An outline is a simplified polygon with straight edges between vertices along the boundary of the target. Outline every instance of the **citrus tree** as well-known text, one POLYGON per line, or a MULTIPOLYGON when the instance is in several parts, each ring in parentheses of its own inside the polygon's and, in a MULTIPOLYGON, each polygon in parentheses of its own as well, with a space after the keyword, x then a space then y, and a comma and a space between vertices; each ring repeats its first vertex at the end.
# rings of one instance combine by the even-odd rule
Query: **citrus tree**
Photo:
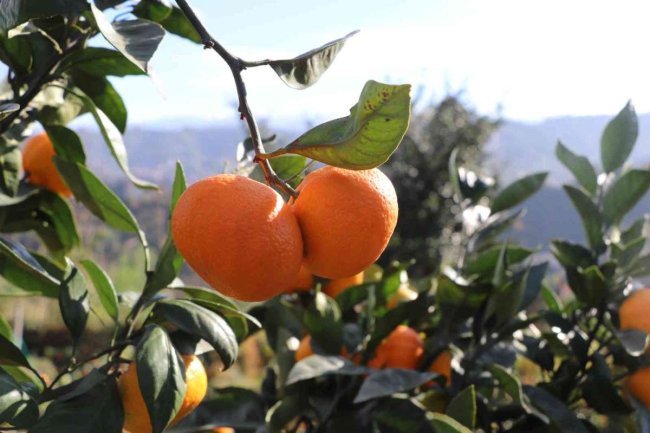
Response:
MULTIPOLYGON (((292 59, 246 61, 233 55, 209 35, 187 2, 101 0, 68 0, 49 2, 30 0, 2 0, 0 20, 0 59, 9 72, 0 89, 0 210, 0 273, 8 283, 1 294, 54 298, 74 343, 66 366, 51 381, 42 375, 13 341, 12 328, 0 317, 0 430, 57 431, 160 432, 177 423, 200 404, 207 392, 207 374, 196 353, 215 351, 222 369, 230 368, 237 359, 238 345, 261 323, 224 294, 241 301, 264 301, 291 287, 301 267, 306 244, 324 248, 313 261, 333 268, 330 257, 342 244, 345 228, 329 238, 321 211, 315 210, 306 190, 300 197, 295 187, 302 179, 309 159, 355 171, 332 169, 331 176, 351 179, 351 185, 366 184, 366 195, 376 189, 376 206, 355 218, 372 217, 384 233, 376 239, 371 232, 356 238, 355 254, 366 255, 352 269, 368 267, 379 256, 389 239, 396 222, 395 192, 382 172, 369 170, 383 163, 398 146, 409 124, 410 88, 369 81, 348 116, 316 127, 282 148, 266 154, 255 118, 247 101, 242 72, 251 67, 271 67, 285 84, 301 90, 315 83, 353 33, 292 59), (238 173, 206 178, 187 189, 182 165, 178 162, 169 205, 170 225, 167 241, 152 247, 129 208, 87 165, 82 139, 66 125, 83 114, 91 115, 119 167, 134 186, 151 191, 159 187, 131 173, 122 136, 127 124, 127 109, 108 77, 148 74, 148 63, 167 31, 213 49, 231 68, 239 101, 239 111, 251 135, 242 145, 238 173), (120 295, 108 274, 91 258, 70 259, 80 241, 70 200, 76 200, 112 229, 132 234, 142 246, 145 282, 136 301, 120 295), (87 357, 79 357, 79 348, 90 313, 100 310, 110 319, 111 340, 103 349, 87 357), (184 261, 179 249, 197 273, 217 290, 185 286, 177 277, 184 261), (36 232, 43 247, 30 251, 10 234, 36 232), (92 46, 94 38, 103 38, 112 48, 92 46), (301 217, 284 201, 295 200, 295 209, 304 209, 301 217), (306 232, 299 224, 314 226, 306 232), (366 240, 374 245, 366 251, 366 240), (386 200, 383 191, 393 192, 386 200)), ((324 188, 332 188, 332 179, 326 179, 324 188)), ((357 207, 352 197, 348 199, 350 209, 357 207)), ((341 190, 338 200, 347 198, 341 190)))

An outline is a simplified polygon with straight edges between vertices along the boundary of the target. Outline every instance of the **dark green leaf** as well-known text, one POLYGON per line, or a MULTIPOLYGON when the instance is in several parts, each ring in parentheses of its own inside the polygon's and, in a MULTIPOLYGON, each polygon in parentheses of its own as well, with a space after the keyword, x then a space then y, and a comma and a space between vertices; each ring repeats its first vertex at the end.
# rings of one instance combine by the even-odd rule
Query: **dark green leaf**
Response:
POLYGON ((621 267, 625 268, 635 261, 644 249, 647 239, 644 237, 640 237, 623 246, 619 246, 618 244, 612 244, 611 258, 616 260, 617 264, 621 267))
POLYGON ((506 273, 509 265, 507 261, 507 245, 505 242, 501 247, 497 259, 497 261, 494 268, 491 282, 494 287, 499 288, 505 281, 506 277, 506 273))
POLYGON ((167 237, 159 256, 153 273, 147 280, 144 292, 145 296, 148 297, 156 293, 163 288, 167 287, 179 274, 183 264, 183 258, 178 252, 173 242, 171 231, 170 219, 176 204, 181 195, 186 190, 186 181, 184 172, 181 163, 177 162, 174 182, 172 188, 172 194, 169 209, 168 226, 167 237))
POLYGON ((4 337, 8 340, 12 340, 13 338, 13 331, 10 324, 7 321, 4 317, 0 316, 0 336, 4 337))
POLYGON ((282 433, 286 432, 285 426, 297 417, 309 411, 310 410, 309 401, 298 394, 293 394, 287 396, 276 403, 267 411, 265 422, 266 420, 265 431, 267 433, 282 433))
POLYGON ((181 330, 191 335, 200 337, 210 344, 219 355, 225 368, 230 368, 237 359, 238 347, 237 340, 232 330, 228 325, 223 318, 210 310, 186 300, 165 300, 157 303, 154 308, 154 315, 162 317, 181 330))
POLYGON ((545 277, 548 266, 548 262, 544 262, 531 266, 526 272, 524 279, 525 284, 523 296, 521 303, 519 307, 519 311, 527 309, 537 298, 542 289, 544 277, 545 277))
POLYGON ((30 365, 26 358, 22 353, 18 347, 17 347, 9 340, 2 335, 0 335, 0 365, 16 366, 20 366, 30 368, 30 365))
POLYGON ((81 164, 85 164, 86 158, 82 142, 78 135, 72 130, 60 125, 46 125, 45 127, 48 137, 52 140, 56 155, 69 161, 77 162, 81 164))
POLYGON ((471 433, 471 431, 463 425, 449 416, 439 413, 433 413, 431 423, 435 428, 437 433, 471 433))
POLYGON ((399 145, 409 125, 410 113, 410 85, 388 85, 369 80, 363 89, 358 103, 350 111, 350 116, 327 122, 310 130, 284 148, 268 154, 272 157, 288 153, 299 154, 330 165, 355 170, 368 169, 379 166, 386 161, 399 145))
POLYGON ((84 166, 78 163, 68 161, 57 156, 55 159, 55 163, 59 171, 73 192, 76 198, 81 202, 96 216, 112 227, 126 232, 135 233, 139 233, 140 229, 134 216, 118 196, 107 187, 89 170, 84 166))
POLYGON ((160 22, 166 18, 171 14, 172 6, 167 0, 142 0, 134 7, 133 12, 136 16, 156 22, 160 22))
POLYGON ((83 94, 77 92, 73 94, 80 99, 86 108, 94 118, 100 129, 100 131, 113 156, 122 170, 132 183, 137 186, 144 189, 157 189, 156 185, 138 178, 131 173, 128 163, 128 158, 126 148, 123 141, 122 135, 118 129, 106 115, 102 110, 97 107, 91 98, 83 94))
POLYGON ((551 243, 551 251, 561 264, 566 267, 588 267, 595 264, 595 259, 590 251, 580 245, 565 241, 559 240, 553 240, 551 243))
POLYGON ((4 239, 0 239, 0 274, 11 283, 23 290, 31 294, 52 297, 58 297, 59 289, 59 281, 46 272, 34 257, 20 244, 4 239))
POLYGON ((426 372, 420 372, 412 370, 398 369, 389 368, 391 369, 379 370, 373 371, 365 380, 354 400, 354 403, 361 403, 377 398, 389 396, 396 393, 409 391, 422 385, 430 381, 436 377, 438 373, 426 372))
POLYGON ((121 21, 111 24, 105 15, 91 2, 91 8, 99 29, 108 42, 112 45, 134 64, 140 68, 143 72, 148 72, 148 63, 163 38, 165 33, 162 27, 158 24, 145 20, 139 20, 121 21))
POLYGON ((570 150, 559 140, 555 149, 555 155, 562 163, 567 168, 571 171, 580 185, 592 196, 596 194, 596 190, 598 187, 598 179, 596 175, 596 171, 587 158, 581 155, 577 155, 570 150))
POLYGON ((494 199, 491 206, 492 213, 496 213, 513 207, 524 201, 540 189, 543 185, 548 173, 546 172, 540 172, 522 178, 517 180, 498 193, 498 194, 494 199))
POLYGON ((477 407, 476 402, 476 392, 474 386, 473 384, 456 395, 450 402, 445 411, 448 416, 454 419, 469 429, 474 431, 476 422, 477 407))
POLYGON ((512 213, 508 213, 491 217, 486 224, 477 231, 474 235, 471 246, 476 249, 494 238, 509 228, 517 220, 524 215, 524 210, 521 209, 512 213))
POLYGON ((314 301, 305 312, 303 320, 304 325, 308 332, 323 350, 330 354, 339 354, 342 346, 342 331, 341 312, 336 302, 321 292, 317 292, 314 301))
POLYGON ((604 276, 599 268, 595 264, 585 269, 577 268, 579 269, 569 268, 566 270, 568 283, 578 299, 589 306, 597 306, 604 300, 607 295, 607 285, 604 276))
POLYGON ((111 49, 96 47, 86 47, 85 49, 73 51, 62 63, 61 70, 66 71, 71 69, 78 71, 97 77, 102 77, 111 75, 123 77, 129 75, 141 75, 145 73, 125 57, 119 52, 111 49))
POLYGON ((230 309, 234 310, 238 310, 238 306, 229 299, 221 295, 214 290, 197 287, 188 287, 184 286, 182 287, 174 287, 175 290, 178 290, 183 292, 195 300, 201 300, 210 302, 218 305, 222 305, 230 309))
POLYGON ((603 199, 603 215, 606 221, 611 224, 616 224, 631 210, 646 193, 650 187, 650 172, 646 170, 633 169, 622 174, 607 191, 603 199))
POLYGON ((115 379, 109 379, 94 387, 84 394, 72 399, 56 400, 49 405, 44 415, 34 427, 30 429, 28 433, 51 433, 55 432, 78 433, 94 432, 99 433, 121 433, 124 421, 124 415, 119 392, 115 379))
MULTIPOLYGON (((383 433, 433 433, 437 432, 432 425, 427 416, 428 411, 413 399, 396 397, 394 398, 389 398, 379 401, 377 405, 373 407, 372 419, 376 423, 376 427, 373 431, 377 431, 383 433)), ((331 430, 342 433, 357 433, 363 431, 371 431, 361 427, 357 427, 350 423, 354 421, 350 415, 343 412, 337 415, 341 418, 341 423, 331 430)), ((363 418, 361 415, 357 418, 363 418)))
POLYGON ((50 0, 46 1, 38 0, 1 0, 0 5, 2 12, 0 15, 0 36, 19 24, 35 18, 41 18, 58 15, 82 12, 87 6, 86 2, 82 0, 50 0))
MULTIPOLYGON (((476 256, 469 259, 468 260, 463 269, 465 274, 485 274, 491 272, 496 266, 502 247, 498 245, 496 245, 485 250, 476 256)), ((511 265, 521 262, 530 256, 533 251, 523 247, 515 245, 507 245, 507 263, 511 265)))
POLYGON ((562 307, 561 300, 557 294, 551 289, 543 285, 541 292, 542 297, 544 301, 550 310, 558 314, 562 312, 562 307))
POLYGON ((171 33, 196 43, 202 43, 201 38, 199 34, 180 9, 172 6, 167 14, 160 5, 161 2, 157 0, 147 0, 139 3, 145 7, 139 8, 135 8, 134 13, 138 17, 157 22, 166 30, 171 33), (157 12, 148 6, 153 3, 158 3, 157 12))
POLYGON ((0 189, 5 195, 14 196, 17 192, 20 181, 22 161, 22 154, 20 150, 17 146, 10 146, 0 149, 0 189))
POLYGON ((592 366, 588 371, 583 388, 583 396, 586 402, 594 409, 600 413, 610 415, 626 415, 633 411, 625 402, 613 382, 609 368, 604 358, 598 352, 592 356, 592 366))
POLYGON ((587 240, 592 249, 599 251, 603 246, 602 221, 599 210, 595 203, 580 189, 568 185, 564 185, 564 189, 567 194, 580 215, 587 240))
POLYGON ((0 425, 7 424, 21 429, 29 427, 37 421, 39 415, 38 406, 28 393, 10 376, 0 369, 0 425))
POLYGON ((597 186, 597 176, 593 167, 587 158, 583 156, 575 154, 558 141, 555 152, 556 156, 573 174, 582 187, 593 196, 596 194, 597 186))
POLYGON ((604 131, 601 140, 601 159, 605 172, 611 172, 621 167, 625 162, 632 151, 638 136, 638 119, 633 105, 629 101, 624 108, 609 122, 604 131))
POLYGON ((98 110, 104 113, 106 116, 117 128, 122 134, 125 131, 127 122, 127 109, 120 95, 106 78, 89 75, 79 72, 73 74, 75 85, 85 93, 94 103, 98 110))
POLYGON ((147 325, 145 334, 136 348, 136 363, 138 380, 142 396, 147 408, 153 429, 153 433, 161 433, 176 414, 182 403, 186 390, 183 361, 173 346, 166 332, 161 328, 155 325, 147 325))
POLYGON ((12 103, 2 103, 4 104, 0 104, 0 121, 6 118, 7 117, 12 113, 17 111, 21 108, 18 104, 12 103))
POLYGON ((574 433, 589 433, 574 412, 569 409, 565 404, 543 389, 539 387, 527 387, 525 389, 526 394, 530 399, 532 404, 544 414, 548 417, 555 430, 559 432, 574 433))
POLYGON ((273 60, 269 64, 282 80, 290 87, 297 89, 304 89, 316 83, 324 72, 328 69, 347 40, 359 31, 354 31, 344 37, 328 43, 323 46, 307 52, 293 59, 281 60, 273 60))
POLYGON ((647 237, 650 233, 650 229, 649 224, 650 220, 645 216, 638 219, 620 234, 620 240, 621 244, 626 245, 631 242, 639 238, 643 237, 647 237))
POLYGON ((326 356, 318 354, 314 354, 295 364, 289 374, 286 385, 291 385, 303 381, 323 377, 327 375, 363 375, 369 371, 366 367, 356 365, 345 359, 339 356, 326 356))
POLYGON ((493 364, 488 369, 501 388, 512 398, 515 403, 522 407, 526 407, 526 402, 524 399, 524 395, 522 391, 522 386, 519 380, 514 376, 505 368, 497 364, 493 364))
POLYGON ((82 260, 81 263, 88 274, 89 275, 97 293, 100 301, 104 309, 111 318, 117 323, 119 314, 119 308, 116 290, 111 279, 101 267, 91 260, 82 260))
POLYGON ((63 319, 73 338, 75 346, 83 333, 86 325, 90 308, 89 295, 84 275, 70 262, 70 268, 61 284, 59 295, 59 306, 63 319))

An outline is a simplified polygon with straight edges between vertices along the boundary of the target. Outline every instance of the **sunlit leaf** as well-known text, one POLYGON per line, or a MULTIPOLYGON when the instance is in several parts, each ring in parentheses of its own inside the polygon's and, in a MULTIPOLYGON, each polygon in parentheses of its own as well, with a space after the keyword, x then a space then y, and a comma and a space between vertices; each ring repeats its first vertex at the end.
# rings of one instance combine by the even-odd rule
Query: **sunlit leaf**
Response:
POLYGON ((605 172, 611 172, 621 167, 627 159, 632 151, 638 136, 638 120, 634 106, 629 101, 622 110, 609 122, 604 131, 601 140, 601 159, 605 172))

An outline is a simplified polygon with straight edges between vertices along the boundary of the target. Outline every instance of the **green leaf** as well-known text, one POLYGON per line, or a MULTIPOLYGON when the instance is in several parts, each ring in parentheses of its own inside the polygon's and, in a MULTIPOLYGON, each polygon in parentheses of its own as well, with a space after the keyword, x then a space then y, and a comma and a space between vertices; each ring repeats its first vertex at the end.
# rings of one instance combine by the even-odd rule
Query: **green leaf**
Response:
POLYGON ((598 266, 594 265, 585 269, 579 268, 578 269, 570 268, 566 269, 568 283, 578 299, 589 306, 594 307, 599 306, 601 302, 605 299, 608 293, 607 284, 604 276, 598 266))
POLYGON ((529 175, 515 181, 502 190, 498 194, 494 199, 491 206, 492 213, 496 213, 513 207, 524 201, 540 189, 543 185, 548 174, 546 171, 529 175))
POLYGON ((645 170, 633 169, 622 174, 607 191, 603 199, 603 214, 605 221, 611 224, 617 224, 639 201, 646 193, 650 187, 650 171, 645 170))
POLYGON ((369 369, 363 366, 356 365, 349 361, 339 356, 327 356, 315 354, 302 360, 294 365, 290 372, 286 382, 287 386, 303 381, 314 379, 330 375, 352 376, 361 375, 368 373, 369 369))
POLYGON ((401 392, 406 392, 418 387, 434 379, 439 374, 431 372, 420 372, 412 370, 390 368, 388 369, 372 371, 362 384, 354 400, 355 404, 366 402, 370 400, 388 396, 401 392))
POLYGON ((494 268, 491 282, 494 287, 498 288, 504 283, 506 278, 506 274, 509 264, 507 261, 507 246, 508 246, 505 242, 501 247, 498 256, 497 261, 494 268))
POLYGON ((176 204, 181 195, 186 190, 186 181, 184 172, 181 163, 177 161, 175 177, 172 189, 172 193, 169 210, 167 238, 163 246, 155 266, 153 273, 147 280, 144 292, 144 297, 149 297, 170 284, 179 274, 183 264, 183 258, 178 252, 173 242, 170 219, 176 204))
POLYGON ((238 310, 237 305, 227 298, 221 295, 214 290, 197 287, 184 287, 174 287, 175 290, 181 291, 188 295, 195 300, 203 300, 212 303, 224 306, 234 310, 238 310))
POLYGON ((562 186, 580 215, 587 240, 593 250, 600 251, 604 245, 602 230, 602 220, 599 209, 593 201, 581 190, 569 185, 562 186))
POLYGON ((0 365, 15 366, 19 366, 24 367, 31 368, 29 363, 19 348, 15 346, 12 342, 5 337, 0 334, 0 365))
POLYGON ((75 70, 95 77, 116 76, 122 77, 130 75, 141 75, 146 74, 139 67, 135 65, 118 51, 110 49, 97 47, 87 47, 82 50, 75 50, 62 62, 61 71, 75 70))
POLYGON ((526 394, 530 399, 532 404, 544 414, 548 417, 555 431, 559 432, 574 433, 589 433, 575 413, 568 408, 565 403, 559 400, 542 388, 538 387, 525 387, 526 394))
POLYGON ((564 146, 562 142, 558 141, 555 152, 557 157, 573 174, 581 186, 592 196, 596 195, 597 187, 597 176, 593 167, 587 158, 583 156, 574 154, 573 152, 564 146))
POLYGON ((10 324, 9 323, 4 317, 0 316, 0 336, 2 336, 8 340, 12 340, 13 338, 13 331, 10 324))
POLYGON ((289 153, 298 154, 334 166, 357 170, 374 168, 384 163, 397 148, 408 128, 410 116, 410 85, 388 85, 369 80, 364 87, 358 103, 350 111, 350 116, 327 122, 310 130, 284 148, 270 153, 267 157, 273 157, 289 153))
POLYGON ((469 429, 474 431, 476 422, 477 409, 476 400, 476 392, 473 384, 457 394, 450 402, 445 411, 448 416, 454 419, 469 429))
POLYGON ((119 316, 119 307, 116 290, 111 279, 101 267, 90 259, 80 261, 89 276, 94 286, 100 301, 104 309, 111 318, 117 323, 119 316))
POLYGON ((0 35, 4 34, 9 30, 24 22, 33 19, 80 12, 84 10, 87 6, 86 2, 82 0, 50 0, 46 1, 38 0, 2 0, 0 4, 2 11, 0 15, 0 35))
POLYGON ((38 420, 39 413, 37 404, 31 397, 11 376, 0 370, 0 426, 6 423, 20 429, 28 428, 38 420))
POLYGON ((8 281, 19 288, 31 294, 52 297, 58 297, 59 289, 59 281, 50 275, 22 245, 9 240, 0 238, 0 274, 8 281))
POLYGON ((316 83, 322 75, 331 65, 347 40, 359 31, 354 31, 344 37, 328 43, 318 48, 309 51, 293 59, 279 60, 274 60, 269 62, 270 66, 282 80, 287 85, 295 89, 304 89, 316 83))
POLYGON ((509 228, 517 220, 525 214, 524 209, 520 209, 515 212, 492 216, 484 226, 474 233, 471 245, 473 249, 477 249, 509 228))
POLYGON ((131 173, 128 164, 128 157, 121 133, 117 127, 112 122, 103 111, 96 106, 92 99, 85 95, 80 93, 74 93, 83 103, 86 108, 94 118, 99 127, 101 133, 113 156, 122 170, 132 183, 140 188, 147 189, 158 189, 155 184, 141 180, 131 173))
POLYGON ((124 421, 124 415, 119 392, 115 379, 111 378, 99 384, 83 394, 72 399, 56 400, 48 406, 44 415, 34 427, 30 429, 28 433, 51 433, 55 432, 78 433, 96 432, 101 433, 121 433, 124 421))
POLYGON ((148 73, 148 62, 152 57, 165 34, 165 32, 160 25, 150 21, 138 19, 127 21, 121 21, 111 24, 105 15, 91 2, 91 9, 100 31, 106 40, 129 60, 143 71, 148 73))
POLYGON ((120 95, 106 78, 89 75, 79 72, 73 74, 74 84, 80 89, 92 100, 95 105, 117 128, 122 134, 125 131, 127 122, 127 109, 120 95))
POLYGON ((142 18, 157 22, 161 21, 168 17, 171 13, 172 8, 169 2, 165 0, 142 0, 133 8, 133 14, 140 18, 142 18))
POLYGON ((314 302, 310 304, 304 314, 303 323, 309 334, 318 345, 326 352, 330 354, 339 354, 342 346, 342 331, 341 312, 336 302, 321 292, 318 292, 314 298, 314 302))
POLYGON ((616 260, 619 266, 625 268, 632 264, 638 257, 644 249, 647 239, 644 237, 640 237, 621 247, 616 244, 612 244, 611 257, 616 260))
POLYGON ((18 104, 12 103, 2 103, 4 104, 0 104, 0 121, 4 120, 7 117, 12 113, 17 111, 20 110, 20 106, 18 104))
POLYGON ((93 214, 112 227, 126 232, 135 233, 140 233, 140 228, 134 216, 118 196, 107 187, 89 170, 84 165, 66 160, 56 156, 54 160, 59 171, 77 199, 85 205, 93 214))
MULTIPOLYGON (((466 274, 486 274, 492 271, 495 267, 499 258, 502 247, 500 245, 496 245, 485 250, 476 256, 469 259, 465 265, 463 271, 466 274)), ((516 245, 508 245, 506 251, 507 263, 511 265, 521 262, 530 256, 533 252, 532 250, 516 245)))
POLYGON ((437 433, 472 433, 469 429, 454 419, 446 415, 439 413, 433 413, 431 423, 435 428, 437 433))
POLYGON ((157 325, 148 325, 145 329, 145 333, 136 349, 136 364, 138 381, 143 399, 146 405, 153 429, 152 433, 161 433, 175 416, 183 401, 186 390, 183 361, 171 342, 166 332, 157 325))
POLYGON ((596 263, 593 254, 587 249, 580 245, 561 240, 553 240, 551 243, 551 251, 561 264, 566 267, 588 267, 596 263))
POLYGON ((223 318, 208 309, 193 303, 187 300, 166 300, 156 303, 153 311, 154 315, 165 319, 179 329, 191 335, 200 337, 210 344, 219 355, 225 368, 231 367, 237 359, 238 347, 237 340, 232 330, 228 325, 223 318))
POLYGON ((609 122, 604 131, 601 140, 601 159, 605 172, 612 172, 621 167, 625 162, 632 151, 638 136, 638 119, 633 105, 629 101, 624 108, 609 122))
POLYGON ((69 270, 61 284, 59 295, 59 306, 64 322, 71 333, 75 347, 85 328, 90 310, 89 295, 85 279, 82 273, 71 263, 69 263, 69 270))
POLYGON ((60 125, 46 125, 45 127, 48 137, 52 140, 56 155, 69 161, 85 164, 86 158, 82 142, 78 135, 72 130, 60 125))
POLYGON ((542 298, 548 307, 550 311, 560 314, 563 308, 560 297, 551 289, 544 285, 541 290, 541 294, 542 298))
POLYGON ((149 6, 152 4, 157 4, 160 6, 161 1, 156 0, 144 0, 134 10, 135 16, 157 22, 167 31, 171 33, 196 43, 202 43, 201 38, 199 34, 180 9, 176 7, 171 7, 168 13, 164 12, 163 8, 159 7, 155 10, 149 6))
POLYGON ((519 311, 526 310, 537 298, 543 286, 543 282, 548 266, 548 262, 543 262, 532 266, 527 270, 524 276, 525 287, 521 303, 518 309, 519 311))
POLYGON ((650 229, 649 224, 650 220, 645 216, 638 219, 620 234, 620 244, 626 245, 642 237, 647 237, 650 233, 650 229))
MULTIPOLYGON (((281 178, 285 180, 290 180, 289 184, 293 187, 296 187, 301 181, 304 176, 302 174, 307 164, 307 158, 300 155, 283 155, 270 160, 271 165, 276 174, 281 178)), ((260 167, 257 163, 255 167, 249 176, 251 178, 265 183, 264 175, 260 167)))
POLYGON ((601 414, 614 415, 626 415, 632 412, 632 408, 625 403, 613 381, 609 367, 603 356, 599 353, 595 353, 592 357, 592 367, 588 370, 582 393, 585 400, 590 406, 601 414))
POLYGON ((238 342, 241 342, 249 336, 249 322, 258 328, 262 328, 261 323, 254 317, 238 309, 220 303, 216 303, 200 299, 193 299, 192 302, 224 317, 230 327, 234 333, 238 342))
POLYGON ((8 146, 0 149, 0 190, 1 192, 10 196, 14 196, 17 192, 20 181, 22 162, 22 154, 20 150, 17 146, 8 146))
POLYGON ((496 364, 492 364, 488 369, 501 388, 510 396, 517 405, 525 408, 527 404, 525 400, 520 381, 505 368, 503 366, 496 364))

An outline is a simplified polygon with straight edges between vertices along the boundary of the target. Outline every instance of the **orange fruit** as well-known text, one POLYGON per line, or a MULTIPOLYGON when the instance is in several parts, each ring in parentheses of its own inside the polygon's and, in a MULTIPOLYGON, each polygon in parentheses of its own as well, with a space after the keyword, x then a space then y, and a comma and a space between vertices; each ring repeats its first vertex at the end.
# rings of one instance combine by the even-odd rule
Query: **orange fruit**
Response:
POLYGON ((376 351, 375 356, 368 362, 368 366, 372 368, 391 368, 416 369, 419 363, 423 353, 423 342, 418 333, 414 329, 400 324, 379 346, 376 351))
POLYGON ((418 293, 408 287, 409 285, 401 284, 398 289, 387 301, 387 306, 390 310, 395 307, 399 304, 403 302, 411 301, 417 298, 418 293))
POLYGON ((291 283, 298 273, 302 262, 303 245, 299 227, 295 216, 279 194, 268 186, 243 176, 224 174, 205 178, 191 185, 181 196, 172 214, 171 226, 174 243, 189 265, 211 286, 226 295, 242 301, 260 301, 269 299, 283 292, 291 283))
MULTIPOLYGON (((118 384, 124 410, 124 429, 131 433, 152 433, 152 427, 147 408, 141 393, 138 381, 136 363, 132 362, 127 370, 120 378, 118 384)), ((181 420, 198 406, 206 395, 207 389, 207 377, 205 369, 200 360, 194 355, 186 355, 182 357, 185 365, 186 392, 182 403, 176 415, 169 425, 172 425, 181 420)))
POLYGON ((625 385, 626 390, 636 399, 643 403, 648 408, 650 408, 650 367, 646 367, 638 370, 627 378, 625 385))
POLYGON ((344 291, 350 287, 358 285, 363 283, 364 279, 364 273, 363 271, 359 273, 349 277, 336 279, 332 280, 325 285, 323 289, 323 292, 332 298, 336 298, 340 293, 344 291))
POLYGON ((445 350, 439 354, 429 368, 428 371, 438 373, 446 378, 446 383, 448 386, 451 382, 452 369, 451 368, 452 355, 449 350, 445 350))
POLYGON ((313 287, 314 283, 314 279, 313 275, 309 269, 303 264, 302 264, 297 275, 295 277, 293 281, 289 286, 286 292, 307 292, 313 287))
POLYGON ((55 155, 55 150, 52 142, 46 133, 44 132, 30 138, 26 143, 22 152, 22 165, 28 181, 35 186, 39 186, 69 198, 72 194, 55 166, 53 159, 55 155))
POLYGON ((306 335, 308 336, 303 337, 298 348, 295 353, 294 357, 296 362, 297 362, 314 354, 314 353, 311 347, 311 335, 306 335))
POLYGON ((335 279, 349 277, 361 272, 375 262, 384 250, 394 230, 397 221, 398 211, 396 192, 390 180, 378 169, 355 171, 328 166, 309 173, 298 187, 300 194, 292 204, 293 209, 300 225, 305 247, 305 260, 308 267, 315 275, 326 278, 335 279))
POLYGON ((622 330, 629 329, 638 329, 650 334, 650 289, 646 288, 634 292, 628 297, 624 301, 619 309, 620 327, 622 330))
POLYGON ((216 427, 212 429, 212 432, 215 433, 235 433, 235 431, 233 428, 229 427, 216 427))

